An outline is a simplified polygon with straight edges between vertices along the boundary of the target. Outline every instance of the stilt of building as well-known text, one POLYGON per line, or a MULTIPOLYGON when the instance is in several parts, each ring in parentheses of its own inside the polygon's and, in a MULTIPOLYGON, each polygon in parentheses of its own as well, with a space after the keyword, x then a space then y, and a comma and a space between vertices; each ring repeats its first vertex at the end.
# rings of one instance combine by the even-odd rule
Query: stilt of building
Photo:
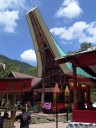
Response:
POLYGON ((78 95, 77 86, 77 79, 76 68, 75 64, 72 64, 73 72, 73 77, 74 89, 74 110, 77 110, 78 108, 78 100, 77 93, 78 95))

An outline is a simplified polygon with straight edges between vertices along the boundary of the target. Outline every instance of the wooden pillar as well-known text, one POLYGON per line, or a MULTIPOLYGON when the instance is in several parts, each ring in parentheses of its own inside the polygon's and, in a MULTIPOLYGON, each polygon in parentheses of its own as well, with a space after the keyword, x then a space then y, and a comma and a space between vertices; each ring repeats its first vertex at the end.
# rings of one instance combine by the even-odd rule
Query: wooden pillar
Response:
POLYGON ((41 102, 42 106, 44 102, 44 96, 45 94, 44 89, 45 91, 44 83, 43 81, 42 85, 42 89, 41 102))
POLYGON ((77 93, 78 95, 77 86, 77 80, 76 67, 73 63, 72 65, 73 71, 73 77, 74 89, 74 110, 77 110, 78 108, 78 100, 77 93))
POLYGON ((87 105, 91 104, 90 103, 90 87, 86 85, 86 89, 87 87, 86 91, 87 95, 86 100, 87 105))
POLYGON ((11 118, 13 118, 14 119, 16 115, 16 105, 15 107, 16 101, 16 94, 14 94, 12 98, 12 107, 11 114, 11 118))
POLYGON ((42 106, 44 103, 45 91, 45 82, 46 70, 46 53, 45 48, 43 52, 42 51, 43 57, 43 63, 42 76, 43 79, 42 84, 42 89, 41 102, 42 106))
POLYGON ((56 83, 53 91, 54 95, 54 102, 56 115, 56 128, 58 128, 58 104, 60 91, 58 84, 59 83, 56 83))
POLYGON ((80 82, 78 85, 78 101, 81 101, 82 99, 82 88, 80 82))

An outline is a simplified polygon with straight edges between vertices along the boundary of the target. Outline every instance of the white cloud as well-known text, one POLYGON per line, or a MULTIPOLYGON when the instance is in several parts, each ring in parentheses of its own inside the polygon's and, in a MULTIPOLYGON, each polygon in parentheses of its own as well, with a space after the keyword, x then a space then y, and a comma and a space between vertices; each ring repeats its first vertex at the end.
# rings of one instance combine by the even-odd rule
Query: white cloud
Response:
POLYGON ((96 44, 96 22, 92 22, 88 24, 86 22, 80 21, 81 22, 77 22, 75 23, 71 26, 67 28, 63 27, 57 27, 50 29, 50 32, 57 36, 60 36, 58 37, 62 40, 65 40, 65 42, 67 41, 78 40, 79 43, 86 42, 90 42, 96 44))
POLYGON ((36 55, 34 50, 30 49, 25 51, 19 56, 23 59, 21 60, 23 60, 31 62, 35 62, 36 60, 36 55))
POLYGON ((19 0, 21 1, 13 0, 0 0, 0 10, 13 9, 17 9, 21 7, 21 9, 24 8, 25 4, 25 0, 19 0))
POLYGON ((0 12, 0 23, 3 27, 4 31, 12 33, 13 32, 14 32, 17 25, 16 21, 19 19, 19 12, 17 11, 10 11, 12 12, 8 11, 4 11, 6 12, 0 12))
POLYGON ((85 28, 87 27, 87 24, 84 22, 77 22, 73 24, 74 25, 68 28, 62 27, 58 28, 58 27, 50 29, 50 32, 54 33, 54 34, 59 36, 61 39, 70 40, 75 39, 73 38, 78 38, 78 36, 80 36, 85 28))
POLYGON ((72 44, 72 42, 70 41, 67 42, 66 40, 66 42, 63 40, 62 39, 60 43, 64 45, 68 44, 72 44))
POLYGON ((20 15, 23 11, 27 11, 26 12, 30 9, 31 9, 36 6, 39 6, 40 5, 40 1, 38 0, 34 0, 36 1, 32 0, 31 1, 29 0, 0 0, 0 25, 4 26, 3 27, 3 30, 6 32, 11 32, 11 33, 15 32, 15 31, 17 24, 17 20, 19 20, 20 15))
POLYGON ((12 9, 10 10, 14 9, 12 10, 20 10, 18 11, 25 10, 29 10, 29 9, 34 7, 35 6, 39 6, 40 5, 40 1, 38 0, 33 1, 35 0, 0 0, 0 10, 12 9))
POLYGON ((71 18, 75 18, 81 15, 81 13, 83 13, 82 9, 81 9, 77 0, 64 0, 61 6, 58 11, 57 11, 55 15, 57 16, 55 17, 65 17, 71 19, 71 18))

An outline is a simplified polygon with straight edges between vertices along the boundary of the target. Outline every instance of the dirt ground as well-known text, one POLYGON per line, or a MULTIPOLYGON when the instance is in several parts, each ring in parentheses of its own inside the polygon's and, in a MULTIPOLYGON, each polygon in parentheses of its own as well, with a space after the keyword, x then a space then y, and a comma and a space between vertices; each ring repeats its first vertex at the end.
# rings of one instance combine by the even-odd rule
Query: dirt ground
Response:
MULTIPOLYGON (((56 128, 56 115, 55 114, 51 114, 37 113, 32 113, 30 114, 31 116, 31 120, 32 120, 30 125, 29 128, 56 128)), ((58 128, 66 128, 67 123, 65 122, 67 122, 66 119, 66 113, 62 114, 58 114, 58 128)), ((17 120, 14 124, 14 128, 20 128, 20 122, 17 122, 17 120)), ((17 115, 21 113, 21 111, 17 111, 16 114, 17 115)), ((3 112, 2 115, 4 114, 3 112)), ((10 116, 10 113, 9 114, 10 116)))
MULTIPOLYGON (((54 121, 53 123, 48 123, 36 124, 32 124, 28 127, 31 128, 56 128, 56 123, 54 121)), ((66 128, 66 123, 58 122, 58 128, 66 128)), ((14 128, 20 128, 20 123, 18 123, 16 122, 14 126, 16 127, 14 128)))
MULTIPOLYGON (((49 114, 37 113, 33 113, 31 114, 32 124, 30 124, 29 128, 56 128, 56 115, 54 114, 49 114), (35 123, 34 121, 35 118, 35 123)), ((67 123, 66 122, 66 114, 59 114, 58 117, 58 128, 66 128, 67 123)), ((14 126, 16 127, 14 128, 20 128, 20 123, 19 122, 15 122, 14 126)), ((20 112, 16 112, 18 113, 16 115, 20 114, 20 112)))

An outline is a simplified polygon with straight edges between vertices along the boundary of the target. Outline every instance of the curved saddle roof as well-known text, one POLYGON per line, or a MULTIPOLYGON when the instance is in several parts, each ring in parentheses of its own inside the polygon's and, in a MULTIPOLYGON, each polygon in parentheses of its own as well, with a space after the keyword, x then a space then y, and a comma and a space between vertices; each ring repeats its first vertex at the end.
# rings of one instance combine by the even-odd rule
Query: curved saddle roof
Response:
MULTIPOLYGON (((38 72, 38 76, 41 77, 42 77, 42 61, 41 56, 39 50, 38 35, 37 37, 38 33, 39 33, 41 36, 43 32, 43 36, 40 38, 44 38, 42 37, 46 38, 47 42, 50 47, 50 49, 54 55, 54 59, 58 57, 62 57, 67 55, 66 54, 60 47, 51 34, 48 29, 38 9, 39 8, 35 8, 35 9, 29 11, 26 15, 26 16, 30 30, 34 45, 37 59, 38 72)), ((59 65, 62 70, 65 73, 63 74, 71 75, 72 77, 73 73, 72 68, 72 64, 68 62, 69 63, 59 65)), ((77 74, 78 78, 81 78, 86 77, 90 78, 93 77, 80 68, 77 68, 77 74)))

